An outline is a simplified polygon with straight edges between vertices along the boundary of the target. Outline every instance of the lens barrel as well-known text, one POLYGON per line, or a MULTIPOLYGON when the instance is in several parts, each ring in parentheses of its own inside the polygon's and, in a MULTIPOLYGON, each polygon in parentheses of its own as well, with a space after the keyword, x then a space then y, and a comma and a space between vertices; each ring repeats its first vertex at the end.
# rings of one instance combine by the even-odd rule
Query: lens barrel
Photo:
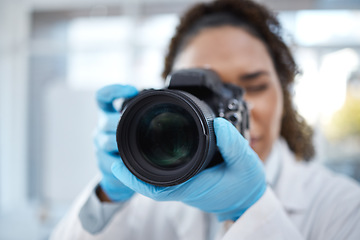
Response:
POLYGON ((127 168, 138 178, 148 183, 159 186, 170 186, 179 184, 188 180, 208 166, 214 156, 216 149, 216 142, 213 127, 214 113, 208 105, 193 95, 189 93, 178 90, 160 89, 162 90, 145 90, 128 102, 123 111, 116 133, 116 138, 120 155, 127 168))

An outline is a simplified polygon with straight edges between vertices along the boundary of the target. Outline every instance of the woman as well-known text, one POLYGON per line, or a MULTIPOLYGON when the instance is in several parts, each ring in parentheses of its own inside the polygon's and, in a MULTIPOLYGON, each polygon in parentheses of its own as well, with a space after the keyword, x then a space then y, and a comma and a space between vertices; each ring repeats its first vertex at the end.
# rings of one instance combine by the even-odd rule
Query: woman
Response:
POLYGON ((88 188, 53 233, 53 239, 331 239, 359 239, 360 229, 357 225, 360 218, 360 190, 357 184, 346 178, 332 174, 318 165, 305 162, 315 154, 311 142, 312 132, 303 119, 293 109, 289 89, 297 72, 293 58, 280 37, 280 27, 275 17, 265 8, 253 2, 244 0, 219 0, 211 3, 196 5, 183 16, 171 43, 165 63, 164 77, 175 70, 190 68, 209 68, 215 71, 224 82, 238 85, 246 91, 244 98, 250 104, 250 140, 249 145, 230 123, 220 118, 215 119, 214 124, 217 144, 225 162, 212 168, 206 169, 185 183, 170 187, 157 187, 141 182, 128 171, 116 153, 115 130, 119 117, 112 107, 112 101, 117 98, 128 98, 136 95, 137 91, 129 86, 112 85, 98 91, 97 99, 104 114, 95 140, 99 167, 103 175, 100 183, 96 182, 88 188))

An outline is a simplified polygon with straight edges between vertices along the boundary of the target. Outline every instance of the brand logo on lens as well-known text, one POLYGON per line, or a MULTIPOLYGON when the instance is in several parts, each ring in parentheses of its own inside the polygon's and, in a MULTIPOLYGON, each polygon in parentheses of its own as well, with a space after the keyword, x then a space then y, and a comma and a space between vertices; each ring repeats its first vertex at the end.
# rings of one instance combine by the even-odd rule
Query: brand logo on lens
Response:
POLYGON ((161 186, 171 186, 185 182, 202 170, 222 162, 222 158, 216 147, 216 141, 213 126, 214 117, 224 117, 234 125, 244 137, 248 138, 249 120, 248 108, 243 98, 243 90, 237 86, 223 83, 215 72, 207 69, 188 69, 174 72, 167 78, 167 87, 158 90, 148 89, 142 91, 135 97, 124 102, 122 108, 122 115, 116 133, 116 138, 120 155, 125 165, 136 177, 150 184, 161 186))

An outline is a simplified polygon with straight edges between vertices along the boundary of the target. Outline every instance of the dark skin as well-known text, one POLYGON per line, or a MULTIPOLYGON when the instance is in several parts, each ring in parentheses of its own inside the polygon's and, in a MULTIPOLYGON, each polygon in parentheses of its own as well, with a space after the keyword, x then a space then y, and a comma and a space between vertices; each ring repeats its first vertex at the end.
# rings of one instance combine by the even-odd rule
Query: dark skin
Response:
POLYGON ((224 82, 234 84, 244 88, 246 92, 244 97, 250 106, 250 144, 253 149, 258 155, 262 161, 266 160, 276 139, 280 137, 280 130, 283 107, 283 96, 279 79, 270 56, 263 42, 240 27, 228 26, 222 26, 205 29, 193 37, 176 59, 174 66, 174 70, 197 67, 210 68, 217 72, 224 82))
POLYGON ((98 198, 101 202, 112 202, 111 200, 106 194, 100 186, 96 189, 96 194, 98 198))

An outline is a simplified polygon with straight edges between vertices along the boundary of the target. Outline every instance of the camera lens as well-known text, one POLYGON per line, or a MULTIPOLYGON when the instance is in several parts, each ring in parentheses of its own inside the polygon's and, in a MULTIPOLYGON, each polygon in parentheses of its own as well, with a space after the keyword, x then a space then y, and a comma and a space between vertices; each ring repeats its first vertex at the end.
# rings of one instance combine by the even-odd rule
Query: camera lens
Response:
POLYGON ((142 92, 127 103, 123 111, 116 133, 116 138, 120 155, 127 168, 138 178, 148 183, 159 186, 169 186, 179 184, 186 181, 208 166, 214 155, 216 148, 215 136, 213 128, 213 121, 215 115, 208 105, 191 94, 177 90, 161 89, 163 90, 146 90, 142 92))
POLYGON ((189 162, 195 154, 197 147, 197 142, 196 125, 190 114, 182 107, 172 104, 158 104, 148 109, 141 118, 138 126, 137 135, 139 150, 145 159, 156 166, 167 168, 175 168, 189 162))

